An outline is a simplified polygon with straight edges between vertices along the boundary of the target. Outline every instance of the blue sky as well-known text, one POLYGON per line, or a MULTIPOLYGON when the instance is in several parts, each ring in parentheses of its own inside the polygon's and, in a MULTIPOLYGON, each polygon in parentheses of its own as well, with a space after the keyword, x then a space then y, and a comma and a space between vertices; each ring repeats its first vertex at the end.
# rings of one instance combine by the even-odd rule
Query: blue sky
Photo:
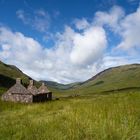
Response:
POLYGON ((107 1, 101 0, 40 0, 42 1, 36 0, 20 0, 22 1, 16 0, 0 0, 0 23, 11 28, 14 31, 18 31, 23 33, 24 35, 33 37, 34 38, 41 42, 45 47, 49 47, 53 44, 50 41, 44 42, 42 36, 50 33, 63 32, 65 24, 72 25, 73 20, 77 18, 79 19, 84 18, 88 19, 90 21, 93 17, 96 11, 108 11, 112 6, 117 5, 123 7, 127 14, 132 12, 136 10, 139 4, 139 0, 105 0, 107 1), (50 26, 43 32, 38 32, 35 28, 31 28, 31 26, 25 24, 18 18, 16 12, 19 10, 23 10, 29 17, 30 18, 34 18, 35 15, 35 11, 39 10, 43 10, 47 13, 49 17, 48 22, 50 24, 45 26, 50 26), (43 44, 45 43, 51 43, 51 44, 43 44))
POLYGON ((101 71, 109 67, 134 63, 139 63, 140 43, 138 36, 140 35, 140 13, 139 0, 62 0, 0 0, 0 58, 3 62, 17 66, 25 73, 37 80, 49 80, 64 83, 68 83, 86 80, 101 71))

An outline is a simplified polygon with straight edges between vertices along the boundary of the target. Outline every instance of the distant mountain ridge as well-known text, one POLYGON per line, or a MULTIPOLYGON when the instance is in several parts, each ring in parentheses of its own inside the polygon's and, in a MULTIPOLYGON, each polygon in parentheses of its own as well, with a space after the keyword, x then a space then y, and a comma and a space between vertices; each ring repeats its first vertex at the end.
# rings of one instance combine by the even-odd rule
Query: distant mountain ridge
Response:
POLYGON ((95 92, 93 93, 115 91, 121 90, 134 89, 140 89, 140 64, 129 64, 131 65, 126 65, 114 67, 107 69, 99 73, 86 81, 82 83, 78 86, 76 87, 75 92, 80 91, 82 94, 89 93, 89 94, 95 92))
MULTIPOLYGON (((86 94, 90 94, 104 92, 111 92, 119 90, 136 89, 140 89, 140 64, 129 64, 131 65, 126 65, 110 68, 103 71, 92 77, 86 81, 85 82, 81 82, 69 84, 63 84, 51 81, 42 81, 40 82, 45 82, 49 88, 55 92, 63 93, 70 93, 86 94)), ((15 79, 19 76, 22 80, 24 85, 27 86, 31 77, 30 77, 25 74, 19 69, 16 67, 12 65, 7 65, 0 61, 0 91, 2 94, 1 90, 6 89, 13 85, 15 83, 15 79)), ((36 81, 35 84, 37 85, 41 85, 39 84, 41 83, 36 81)))
POLYGON ((97 77, 103 74, 108 71, 115 69, 123 68, 124 67, 125 69, 125 66, 127 70, 127 68, 131 69, 135 69, 131 67, 140 66, 140 64, 134 63, 136 64, 124 65, 118 66, 109 68, 102 71, 97 74, 91 78, 86 81, 86 82, 89 81, 96 79, 97 77), (132 68, 129 68, 130 67, 132 68))
POLYGON ((79 85, 81 84, 81 82, 77 82, 69 84, 63 84, 51 81, 40 81, 43 82, 49 86, 49 87, 61 90, 65 90, 69 89, 74 88, 79 85))

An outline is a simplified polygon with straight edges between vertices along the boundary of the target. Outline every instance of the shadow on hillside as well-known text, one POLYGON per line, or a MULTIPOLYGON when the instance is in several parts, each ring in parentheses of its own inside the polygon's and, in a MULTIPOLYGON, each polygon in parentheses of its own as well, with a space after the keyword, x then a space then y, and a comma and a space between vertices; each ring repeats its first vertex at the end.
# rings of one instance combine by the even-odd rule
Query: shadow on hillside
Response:
POLYGON ((102 93, 106 93, 104 94, 108 93, 117 92, 130 91, 138 91, 139 90, 140 92, 140 87, 126 87, 128 88, 117 89, 104 91, 100 92, 102 93))
POLYGON ((0 87, 9 88, 14 84, 15 84, 15 79, 13 79, 11 78, 0 74, 0 87))

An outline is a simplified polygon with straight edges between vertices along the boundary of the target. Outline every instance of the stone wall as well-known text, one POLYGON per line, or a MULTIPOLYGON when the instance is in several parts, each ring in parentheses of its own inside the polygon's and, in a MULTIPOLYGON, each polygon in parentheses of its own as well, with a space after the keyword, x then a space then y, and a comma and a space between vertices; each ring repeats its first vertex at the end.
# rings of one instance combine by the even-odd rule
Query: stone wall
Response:
POLYGON ((33 95, 27 94, 29 95, 23 94, 24 95, 20 94, 3 94, 2 96, 2 100, 7 101, 20 102, 25 103, 29 103, 33 102, 33 95))

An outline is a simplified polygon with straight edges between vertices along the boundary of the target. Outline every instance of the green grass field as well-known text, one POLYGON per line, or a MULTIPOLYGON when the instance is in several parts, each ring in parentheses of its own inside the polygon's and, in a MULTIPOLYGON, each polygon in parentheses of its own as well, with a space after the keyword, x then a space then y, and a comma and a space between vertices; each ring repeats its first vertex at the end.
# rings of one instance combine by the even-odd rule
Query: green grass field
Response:
POLYGON ((73 98, 60 98, 60 100, 43 103, 31 104, 24 104, 5 102, 0 101, 0 140, 140 140, 140 91, 134 92, 125 93, 125 92, 114 94, 103 95, 81 96, 73 98))
MULTIPOLYGON (((109 69, 100 73, 94 77, 89 80, 82 83, 77 83, 73 85, 64 85, 56 83, 50 83, 49 90, 53 92, 53 96, 60 99, 44 103, 22 104, 18 103, 4 102, 0 100, 0 140, 140 140, 140 65, 135 64, 133 65, 127 65, 109 69), (71 88, 67 87, 71 86, 71 88)), ((29 82, 29 77, 13 66, 7 65, 1 62, 0 63, 0 97, 10 87, 14 84, 17 77, 20 77, 26 86, 29 82)), ((38 82, 34 83, 38 86, 41 84, 38 82)))

